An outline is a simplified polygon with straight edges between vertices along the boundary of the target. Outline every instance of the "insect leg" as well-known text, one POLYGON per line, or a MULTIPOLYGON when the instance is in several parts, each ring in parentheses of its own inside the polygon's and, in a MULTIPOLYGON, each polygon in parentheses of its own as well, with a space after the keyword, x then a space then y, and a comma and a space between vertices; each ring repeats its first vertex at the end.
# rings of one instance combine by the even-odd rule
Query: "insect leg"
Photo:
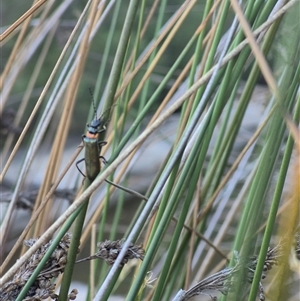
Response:
POLYGON ((85 177, 87 177, 85 175, 81 170, 78 165, 80 163, 84 161, 86 159, 82 158, 84 159, 81 159, 76 162, 76 166, 79 172, 85 177))

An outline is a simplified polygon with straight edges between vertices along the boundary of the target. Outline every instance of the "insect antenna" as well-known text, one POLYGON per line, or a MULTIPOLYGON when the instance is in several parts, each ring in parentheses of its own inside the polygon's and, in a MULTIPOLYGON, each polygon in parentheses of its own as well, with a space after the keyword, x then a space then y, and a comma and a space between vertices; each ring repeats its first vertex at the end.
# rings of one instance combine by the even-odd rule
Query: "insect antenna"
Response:
POLYGON ((89 91, 92 101, 94 112, 95 116, 95 120, 97 120, 97 109, 96 109, 94 97, 91 87, 89 87, 89 91))

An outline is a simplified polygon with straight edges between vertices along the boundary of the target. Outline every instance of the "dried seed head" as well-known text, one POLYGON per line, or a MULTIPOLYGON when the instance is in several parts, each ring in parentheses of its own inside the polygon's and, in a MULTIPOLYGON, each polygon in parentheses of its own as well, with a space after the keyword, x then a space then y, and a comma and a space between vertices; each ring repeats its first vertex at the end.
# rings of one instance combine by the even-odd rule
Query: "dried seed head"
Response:
MULTIPOLYGON (((62 239, 46 263, 43 269, 27 293, 24 300, 28 301, 37 300, 43 300, 50 297, 54 300, 56 300, 56 295, 54 294, 55 288, 55 284, 53 284, 53 278, 57 278, 58 276, 63 270, 66 263, 67 253, 70 245, 71 235, 67 233, 62 239)), ((0 289, 0 301, 11 301, 15 300, 24 286, 51 245, 52 241, 51 241, 41 246, 28 260, 19 270, 15 275, 12 280, 4 284, 0 289)), ((31 247, 38 239, 30 239, 23 242, 25 246, 31 247)))
POLYGON ((265 301, 264 289, 262 284, 260 282, 259 285, 259 293, 260 291, 259 295, 260 301, 265 301))
MULTIPOLYGON (((267 253, 264 264, 263 271, 266 272, 270 270, 271 270, 274 265, 278 265, 279 261, 282 256, 282 246, 283 242, 280 242, 276 247, 272 248, 269 247, 267 253)), ((258 260, 258 256, 252 256, 250 262, 248 265, 248 280, 251 284, 252 283, 254 275, 258 260)), ((266 278, 266 274, 262 273, 261 279, 265 279, 266 278)))
MULTIPOLYGON (((214 290, 216 290, 220 292, 225 295, 228 293, 232 284, 231 278, 237 270, 238 266, 238 264, 232 268, 226 268, 206 278, 201 281, 184 293, 183 299, 180 300, 188 300, 193 297, 202 294, 206 294, 205 291, 214 290)), ((217 300, 216 297, 209 295, 210 296, 212 300, 217 300)))
MULTIPOLYGON (((105 242, 101 242, 97 244, 98 250, 98 252, 94 255, 89 258, 89 259, 100 258, 104 259, 109 265, 112 265, 115 261, 121 251, 124 244, 124 240, 111 241, 107 240, 105 242)), ((120 265, 122 266, 128 262, 128 260, 136 258, 137 259, 143 260, 144 258, 145 252, 142 246, 135 245, 131 243, 120 265)))
POLYGON ((77 289, 73 289, 69 295, 68 296, 68 300, 75 300, 78 293, 78 290, 77 289))

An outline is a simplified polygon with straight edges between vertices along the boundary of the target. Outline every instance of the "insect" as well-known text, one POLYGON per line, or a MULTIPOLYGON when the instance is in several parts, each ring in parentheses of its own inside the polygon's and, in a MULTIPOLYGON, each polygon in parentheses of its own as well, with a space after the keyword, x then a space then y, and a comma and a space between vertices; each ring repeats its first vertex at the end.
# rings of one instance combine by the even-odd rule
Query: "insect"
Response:
MULTIPOLYGON (((92 99, 94 108, 95 118, 91 122, 87 124, 87 130, 86 134, 81 137, 84 143, 85 149, 85 155, 84 159, 77 161, 76 166, 79 171, 84 177, 86 176, 90 181, 93 181, 99 173, 101 169, 101 165, 98 159, 102 159, 106 162, 105 158, 100 155, 102 146, 106 145, 108 143, 105 141, 98 141, 99 132, 100 133, 106 130, 106 128, 103 124, 103 120, 101 116, 97 119, 97 111, 96 111, 94 99, 92 99), (80 169, 79 170, 78 164, 84 160, 86 164, 86 175, 84 175, 80 169)), ((91 89, 90 94, 92 95, 91 89)))
POLYGON ((101 117, 98 119, 94 119, 91 123, 87 125, 88 129, 85 136, 83 134, 83 140, 85 147, 85 156, 86 170, 87 176, 89 180, 93 181, 99 173, 101 169, 101 166, 99 162, 100 157, 106 162, 105 158, 99 155, 101 151, 102 146, 106 145, 108 143, 105 141, 98 141, 98 134, 106 130, 106 128, 102 126, 102 121, 101 117))
MULTIPOLYGON (((85 154, 84 158, 76 162, 76 166, 79 171, 83 176, 88 178, 92 182, 97 176, 101 170, 101 165, 98 159, 102 159, 105 164, 107 163, 106 159, 100 155, 102 146, 106 145, 108 143, 105 141, 98 141, 99 133, 104 132, 106 129, 105 125, 103 125, 103 121, 102 117, 98 118, 97 117, 96 109, 93 101, 95 117, 91 122, 87 124, 87 130, 86 134, 82 136, 85 148, 85 154), (78 164, 84 160, 86 164, 86 174, 85 176, 78 166, 78 164)), ((124 187, 106 179, 106 182, 135 196, 142 199, 147 200, 147 198, 137 192, 130 189, 124 187)))

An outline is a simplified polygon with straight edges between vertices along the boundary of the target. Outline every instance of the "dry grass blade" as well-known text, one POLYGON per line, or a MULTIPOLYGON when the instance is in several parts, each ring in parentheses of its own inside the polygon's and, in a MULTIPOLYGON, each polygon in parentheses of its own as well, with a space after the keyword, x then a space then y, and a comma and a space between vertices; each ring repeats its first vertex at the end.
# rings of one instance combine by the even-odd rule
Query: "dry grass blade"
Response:
POLYGON ((270 68, 266 60, 254 38, 253 32, 252 31, 247 21, 237 0, 231 0, 231 2, 232 6, 235 11, 238 18, 247 38, 248 38, 249 44, 252 50, 257 62, 258 63, 265 78, 270 88, 277 97, 279 97, 279 94, 277 85, 270 68))
POLYGON ((0 36, 0 42, 1 42, 13 31, 23 22, 30 16, 46 2, 48 0, 41 0, 36 3, 25 13, 16 21, 3 33, 0 36))

